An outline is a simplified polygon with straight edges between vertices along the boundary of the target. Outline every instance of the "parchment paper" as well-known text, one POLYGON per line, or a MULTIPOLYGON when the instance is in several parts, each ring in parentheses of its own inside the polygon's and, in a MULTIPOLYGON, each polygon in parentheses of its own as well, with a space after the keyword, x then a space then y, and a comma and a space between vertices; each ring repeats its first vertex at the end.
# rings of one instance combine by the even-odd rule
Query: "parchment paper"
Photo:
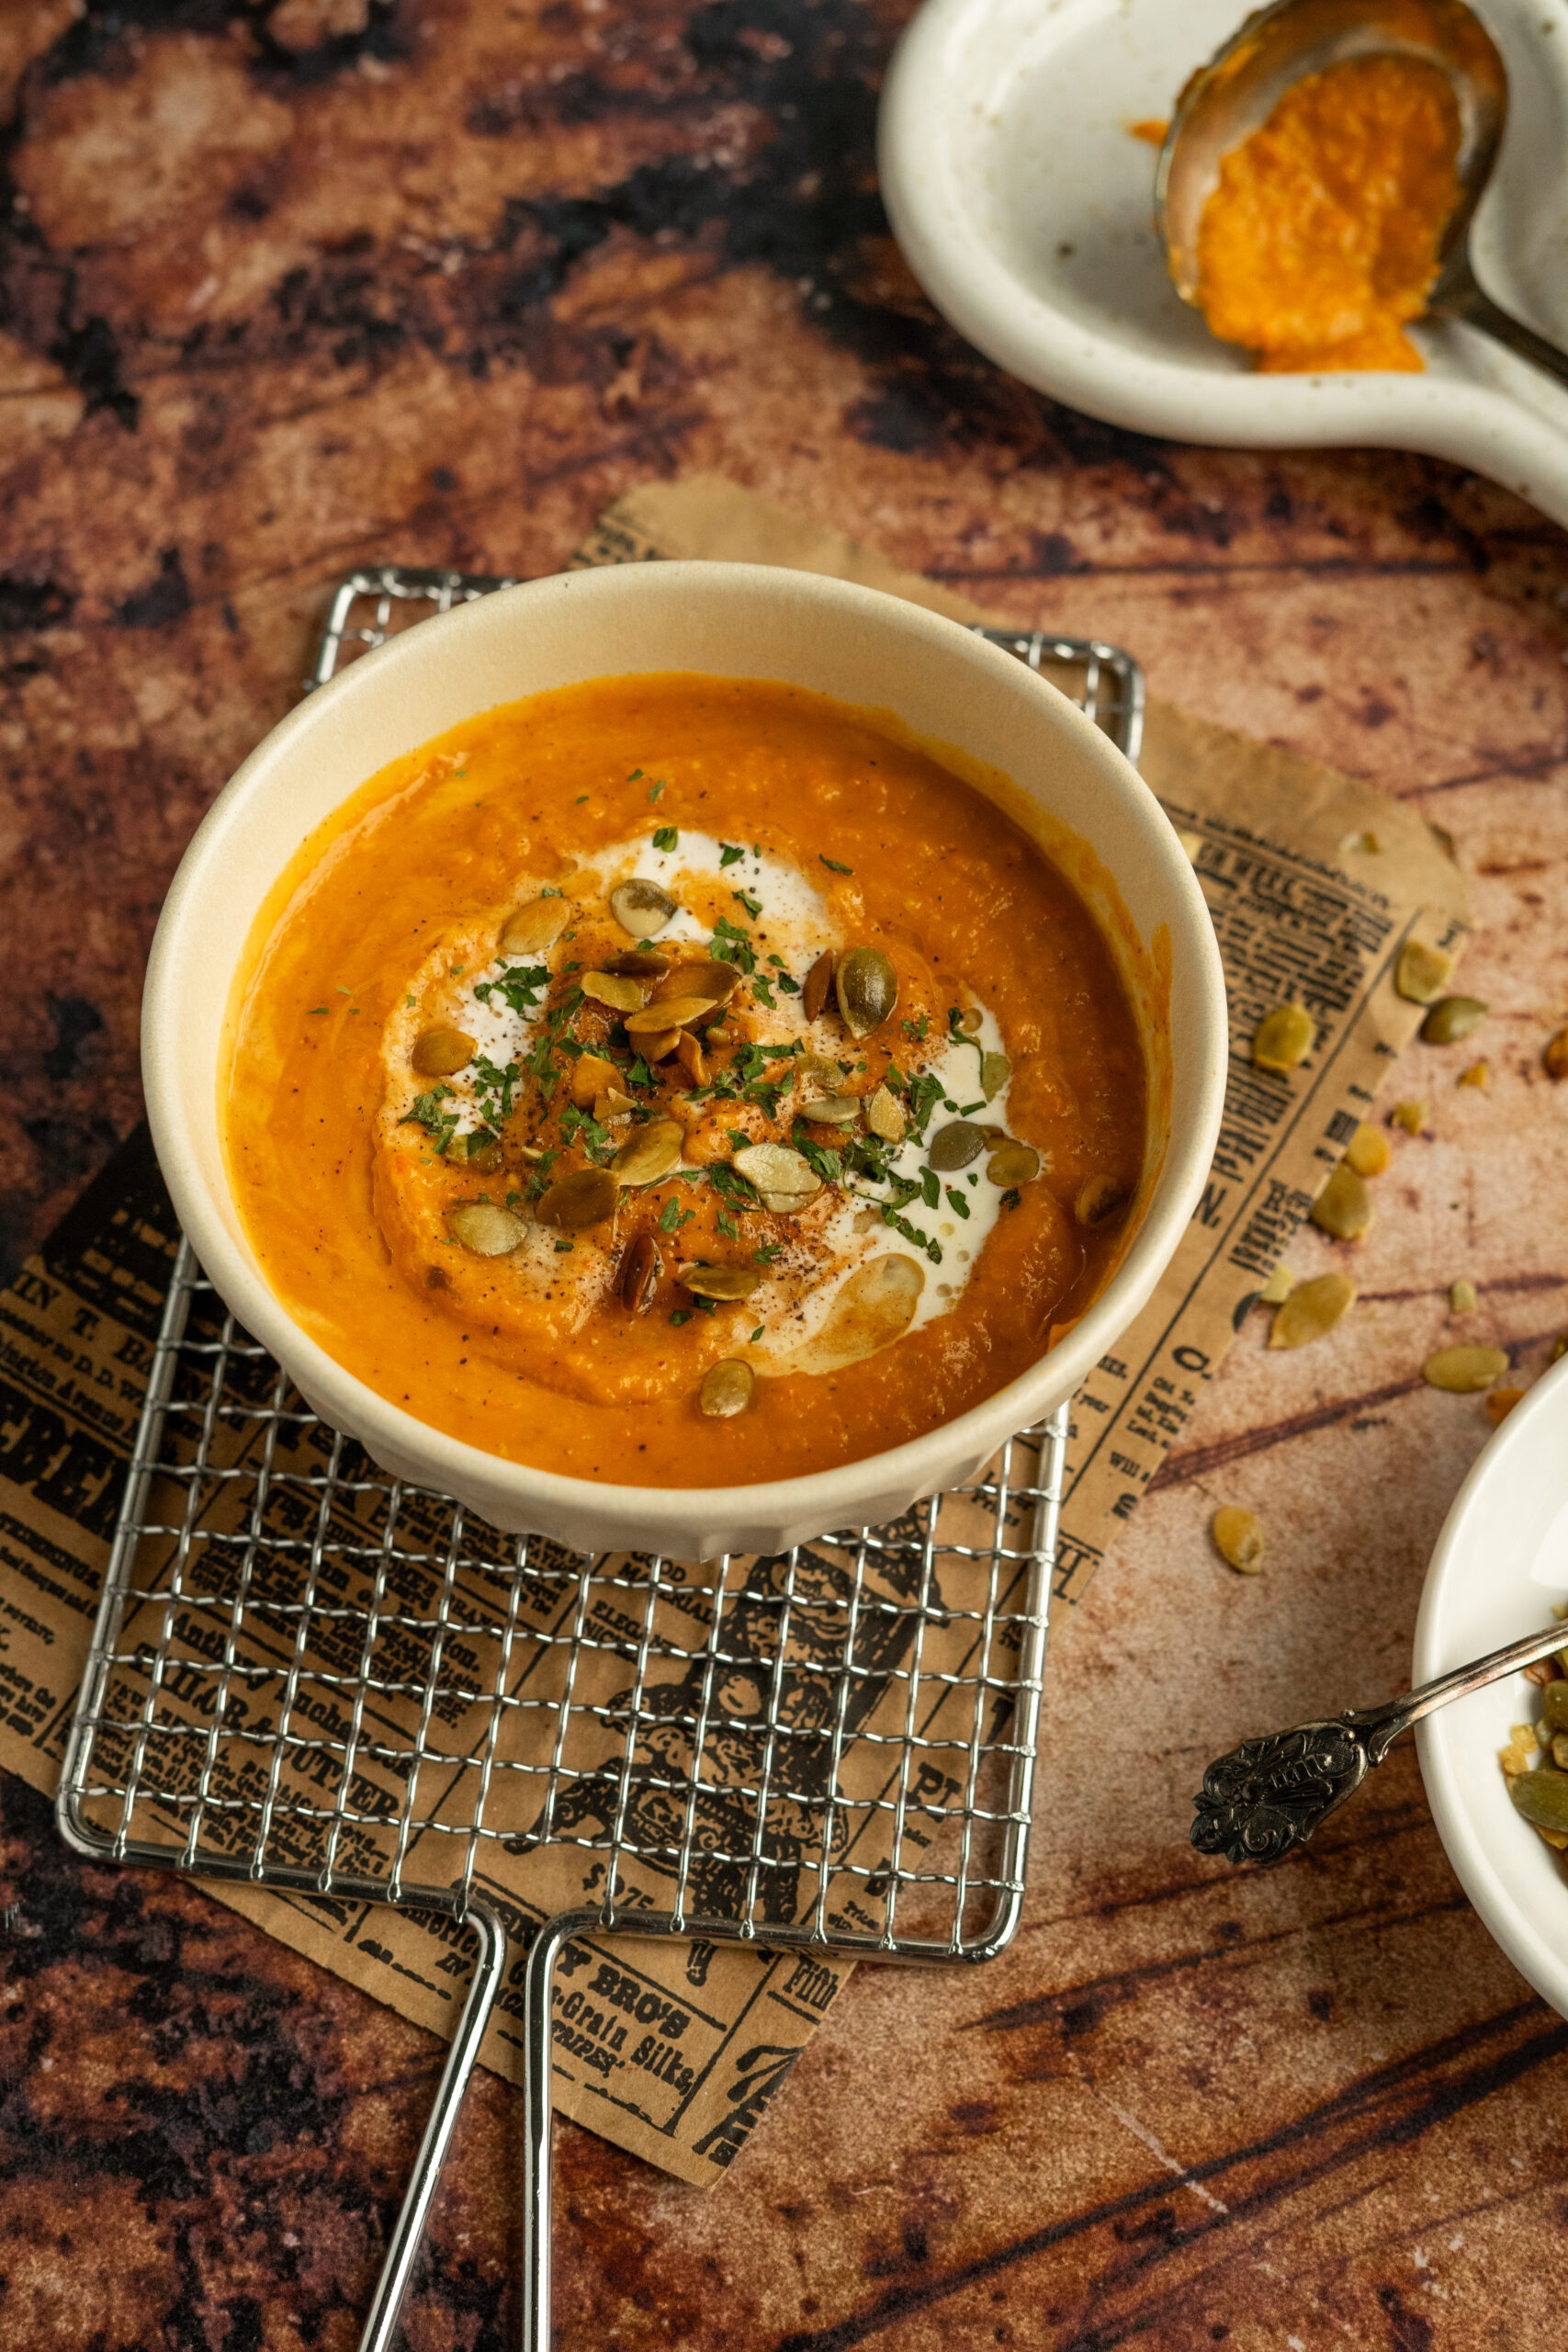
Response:
MULTIPOLYGON (((1420 820, 1348 778, 1154 705, 1142 766, 1179 826, 1191 834, 1230 986, 1233 1056, 1224 1134, 1204 1198, 1156 1297, 1077 1399, 1056 1590, 1076 1597, 1198 1405, 1236 1328, 1421 1015, 1393 990, 1393 963, 1413 934, 1456 954, 1464 931, 1464 887, 1441 845, 1420 820), (1320 1021, 1317 1050, 1287 1080, 1255 1073, 1246 1049, 1258 1018, 1292 994, 1320 1021)), ((176 1238, 145 1133, 133 1137, 0 1301, 0 1764, 48 1792, 56 1784, 176 1238)), ((850 1973, 842 1962, 712 1946, 585 1939, 566 1953, 556 1992, 556 2105, 686 2180, 711 2185, 743 2143, 850 1973)), ((425 1635, 377 1660, 371 1731, 352 1761, 354 1866, 385 1873, 408 1781, 373 1752, 406 1745, 433 1680, 440 1702, 429 1719, 452 1766, 451 1792, 407 1859, 415 1881, 444 1885, 472 1861, 464 1835, 496 1668, 477 1626, 492 1621, 516 1585, 496 1558, 469 1560, 449 1596, 458 1629, 437 1653, 425 1635)), ((987 617, 939 589, 716 480, 637 492, 603 517, 579 563, 705 556, 780 563, 862 581, 967 621, 987 617)), ((418 2023, 449 2034, 463 1989, 462 1932, 442 1916, 209 1883, 219 1898, 418 2023)), ((515 2076, 521 1949, 538 1920, 604 1893, 591 1849, 533 1847, 539 1784, 524 1768, 545 1714, 513 1706, 489 1821, 509 1836, 485 1839, 475 1877, 515 1929, 520 1960, 483 2050, 484 2064, 515 2076)), ((177 1664, 157 1693, 164 1804, 149 1804, 139 1826, 166 1841, 184 1834, 193 1742, 231 1623, 217 1567, 246 1482, 220 1487, 198 1530, 208 1566, 127 1627, 126 1655, 164 1643, 177 1664)), ((612 1712, 643 1624, 675 1649, 699 1650, 714 1601, 703 1588, 639 1590, 635 1563, 602 1566, 585 1604, 567 1560, 541 1547, 519 1608, 518 1678, 530 1656, 545 1699, 559 1654, 530 1649, 527 1634, 560 1629, 570 1606, 599 1610, 594 1694, 612 1712)), ((940 1741, 971 1737, 976 1623, 958 1563, 941 1561, 921 1668, 959 1678, 936 1719, 904 1832, 929 1843, 957 1784, 943 1785, 940 1741)), ((247 1713, 204 1745, 213 1790, 243 1792, 283 1704, 295 1623, 262 1609, 247 1618, 240 1658, 247 1713)), ((852 1752, 836 1784, 848 1841, 828 1870, 829 1917, 841 1926, 879 1923, 876 1867, 894 1831, 872 1751, 852 1752)), ((830 1645, 847 1564, 821 1545, 810 1558, 823 1614, 795 1620, 779 1671, 809 1733, 814 1642, 830 1645)), ((818 1894, 822 1865, 808 1804, 769 1822, 776 1917, 798 1911, 818 1894)), ((323 1615, 292 1702, 300 1721, 342 1745, 344 1696, 362 1661, 333 1651, 323 1615)), ((435 1608, 442 1505, 415 1496, 398 1529, 408 1619, 435 1608)), ((743 1676, 720 1712, 703 1779, 755 1784, 760 1736, 743 1676)), ((300 1504, 284 1444, 264 1525, 284 1593, 300 1504)), ((867 1665, 861 1729, 886 1727, 908 1629, 867 1665)), ((974 1505, 946 1505, 943 1543, 990 1547, 998 1531, 974 1505)), ((791 1785, 818 1800, 829 1793, 826 1747, 805 1737, 791 1785)), ((579 1832, 593 1827, 606 1752, 579 1757, 579 1832)), ((746 1637, 764 1666, 778 1612, 754 1600, 746 1637)), ((116 1682, 117 1709, 136 1713, 148 1686, 134 1664, 116 1682)), ((657 1869, 629 1870, 638 1900, 662 1905, 671 1889, 657 1869)), ((334 1541, 384 1534, 373 1512, 333 1525, 334 1541)), ((766 1595, 776 1568, 740 1563, 731 1577, 766 1595)), ((319 1469, 328 1437, 301 1437, 296 1467, 319 1469)), ((169 1580, 169 1561, 152 1560, 141 1581, 169 1580)), ((364 1596, 351 1578, 340 1598, 353 1611, 364 1596)), ((895 1567, 885 1597, 908 1601, 895 1567)))

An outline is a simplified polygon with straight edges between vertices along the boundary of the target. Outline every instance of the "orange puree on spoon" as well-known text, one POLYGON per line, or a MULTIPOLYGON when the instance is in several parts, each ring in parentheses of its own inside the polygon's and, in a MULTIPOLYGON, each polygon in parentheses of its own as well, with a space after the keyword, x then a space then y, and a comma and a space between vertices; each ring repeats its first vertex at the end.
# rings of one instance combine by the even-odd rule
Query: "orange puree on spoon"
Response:
POLYGON ((1264 125, 1223 159, 1217 186, 1203 207, 1198 244, 1200 304, 1213 334, 1254 351, 1261 371, 1421 369, 1424 361, 1403 328, 1423 314, 1438 266, 1442 234, 1461 194, 1455 167, 1460 134, 1458 108, 1448 79, 1438 68, 1408 55, 1382 53, 1347 61, 1295 83, 1264 125))

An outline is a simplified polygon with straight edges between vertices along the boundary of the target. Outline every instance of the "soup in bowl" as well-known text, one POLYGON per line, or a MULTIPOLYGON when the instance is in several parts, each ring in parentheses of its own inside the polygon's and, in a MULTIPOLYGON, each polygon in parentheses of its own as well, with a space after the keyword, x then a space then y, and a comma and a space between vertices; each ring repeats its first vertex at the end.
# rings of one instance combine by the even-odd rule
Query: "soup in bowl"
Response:
POLYGON ((1224 1066, 1223 989, 1208 916, 1184 854, 1146 788, 1102 735, 1051 686, 957 626, 874 591, 759 567, 678 563, 570 575, 504 592, 413 630, 355 664, 276 729, 220 796, 182 864, 155 941, 143 1023, 150 1114, 176 1207, 213 1283, 321 1413, 396 1474, 454 1494, 501 1527, 691 1555, 768 1548, 888 1516, 974 1472, 1003 1439, 1059 1404, 1149 1295, 1208 1170, 1224 1066))

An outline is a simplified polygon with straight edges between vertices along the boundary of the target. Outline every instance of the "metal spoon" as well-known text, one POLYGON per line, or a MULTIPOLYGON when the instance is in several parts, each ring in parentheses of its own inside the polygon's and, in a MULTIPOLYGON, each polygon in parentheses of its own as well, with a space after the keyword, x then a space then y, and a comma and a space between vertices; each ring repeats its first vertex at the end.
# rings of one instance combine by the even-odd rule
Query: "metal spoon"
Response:
POLYGON ((1192 1799, 1197 1812, 1190 1832, 1191 1844, 1204 1853, 1224 1853, 1231 1861, 1274 1861, 1311 1836, 1325 1819, 1352 1794, 1371 1767, 1381 1763, 1401 1734, 1428 1713, 1568 1645, 1568 1624, 1560 1623, 1435 1679, 1395 1701, 1247 1740, 1207 1768, 1201 1791, 1192 1799))
POLYGON ((1455 168, 1462 194, 1445 229, 1438 277, 1427 300, 1427 315, 1462 322, 1485 332, 1562 383, 1568 384, 1568 356, 1493 302, 1477 282, 1469 253, 1470 224, 1495 165, 1507 111, 1507 80, 1502 59, 1485 28, 1462 0, 1280 0, 1253 15, 1182 90, 1160 154, 1156 185, 1156 222, 1177 292, 1189 303, 1198 303, 1198 233, 1204 204, 1217 184, 1222 159, 1266 122, 1282 96, 1297 80, 1352 58, 1391 51, 1423 59, 1447 74, 1459 109, 1461 137, 1455 168))

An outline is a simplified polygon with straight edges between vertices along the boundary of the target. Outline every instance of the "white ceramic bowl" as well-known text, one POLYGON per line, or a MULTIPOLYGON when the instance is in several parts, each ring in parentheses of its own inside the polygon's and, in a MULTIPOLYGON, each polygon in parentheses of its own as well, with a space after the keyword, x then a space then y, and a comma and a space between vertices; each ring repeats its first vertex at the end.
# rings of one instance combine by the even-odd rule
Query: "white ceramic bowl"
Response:
MULTIPOLYGON (((896 235, 911 267, 937 306, 982 351, 1026 382, 1095 416, 1145 433, 1235 447, 1381 446, 1421 450, 1478 469, 1568 524, 1568 392, 1472 328, 1439 323, 1416 331, 1427 362, 1425 373, 1257 374, 1245 354, 1219 343, 1171 288, 1152 220, 1156 150, 1129 135, 1132 121, 1169 116, 1181 84, 1240 26, 1247 0, 928 0, 904 37, 885 85, 878 135, 882 187, 896 235)), ((1562 0, 1478 0, 1509 74, 1509 119, 1495 175, 1474 221, 1472 251, 1486 290, 1532 327, 1568 346, 1568 10, 1562 0)))
MULTIPOLYGON (((1529 1391, 1483 1453, 1450 1511, 1428 1568, 1415 1634, 1414 1681, 1421 1683, 1549 1623, 1551 1605, 1568 1600, 1568 1362, 1567 1358, 1529 1391)), ((1514 1810, 1497 1758, 1514 1724, 1540 1718, 1541 1692, 1520 1673, 1438 1712, 1416 1728, 1417 1748, 1434 1819, 1454 1869, 1484 1923, 1518 1970, 1558 2011, 1568 2016, 1568 1878, 1559 1859, 1514 1810)))
POLYGON ((654 1548, 688 1560, 727 1550, 773 1552, 832 1528, 880 1522, 976 1472, 1007 1437, 1055 1409, 1143 1306, 1176 1245, 1208 1171, 1220 1115, 1227 1050, 1223 979, 1210 920, 1189 862, 1152 794, 1106 737, 1054 687, 956 624, 884 594, 805 573, 749 565, 666 562, 559 575, 502 592, 416 627, 351 666, 291 713, 244 763, 209 811, 183 860, 158 925, 143 1003, 142 1056, 150 1123, 176 1210, 207 1273, 243 1323, 288 1369, 314 1409, 398 1476, 454 1495, 500 1528, 551 1534, 578 1546, 654 1548), (896 713, 909 728, 1005 773, 1024 797, 1015 814, 1043 833, 1070 828, 1114 880, 1136 936, 1122 956, 1135 1004, 1145 995, 1151 956, 1169 947, 1169 1086, 1151 1088, 1151 1165, 1158 1169, 1134 1239, 1105 1291, 1059 1347, 1007 1388, 919 1441, 819 1475, 748 1487, 673 1490, 600 1484, 511 1464, 431 1429, 367 1388, 299 1330, 267 1286, 230 1195, 219 1136, 220 1059, 230 983, 258 907, 301 840, 383 764, 479 711, 536 692, 596 676, 673 670, 764 676, 896 713))

